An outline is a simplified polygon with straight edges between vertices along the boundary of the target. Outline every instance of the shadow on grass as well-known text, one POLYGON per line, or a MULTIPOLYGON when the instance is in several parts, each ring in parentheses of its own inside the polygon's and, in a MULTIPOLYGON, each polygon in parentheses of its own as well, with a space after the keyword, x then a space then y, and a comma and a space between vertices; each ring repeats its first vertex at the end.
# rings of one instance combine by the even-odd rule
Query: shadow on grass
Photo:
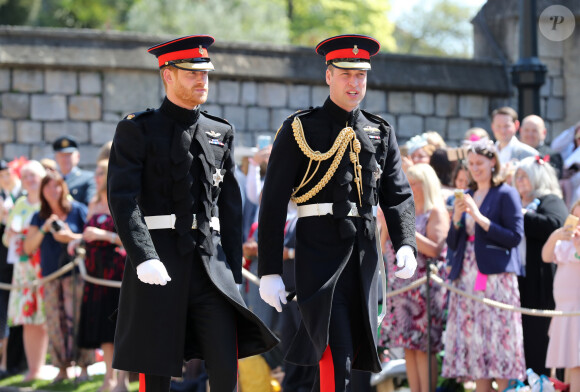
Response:
MULTIPOLYGON (((102 375, 96 375, 91 377, 91 380, 82 382, 75 383, 74 379, 67 380, 53 384, 52 381, 46 380, 36 380, 28 382, 23 382, 24 376, 22 375, 16 375, 0 380, 0 391, 9 389, 13 390, 16 388, 28 391, 36 391, 40 390, 44 391, 73 392, 97 392, 102 384, 104 376, 102 375)), ((139 388, 138 382, 132 382, 129 387, 129 392, 137 392, 139 388)))

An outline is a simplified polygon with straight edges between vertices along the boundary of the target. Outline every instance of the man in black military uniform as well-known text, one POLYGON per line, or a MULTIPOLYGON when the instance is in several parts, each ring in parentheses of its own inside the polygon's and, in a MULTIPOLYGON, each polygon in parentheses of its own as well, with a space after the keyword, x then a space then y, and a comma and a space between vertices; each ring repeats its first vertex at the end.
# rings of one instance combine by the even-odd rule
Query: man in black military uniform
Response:
POLYGON ((237 382, 237 359, 267 351, 277 344, 277 339, 245 305, 236 286, 241 280, 242 247, 241 224, 242 211, 240 191, 234 175, 233 146, 234 129, 228 122, 200 111, 200 105, 206 101, 208 92, 208 72, 214 69, 206 50, 215 40, 205 35, 180 38, 154 46, 148 50, 158 58, 161 76, 166 90, 166 97, 159 109, 130 114, 118 124, 111 150, 108 174, 108 199, 118 234, 127 252, 128 260, 122 284, 115 339, 114 368, 141 373, 141 387, 148 391, 169 391, 170 376, 181 376, 183 359, 204 358, 212 391, 227 392, 235 390, 237 382))
POLYGON ((281 311, 280 301, 285 302, 285 288, 280 276, 283 270, 283 237, 287 203, 290 198, 299 205, 296 232, 295 263, 295 288, 302 321, 286 356, 287 361, 301 365, 319 366, 319 373, 313 391, 349 391, 351 369, 377 372, 382 370, 376 350, 377 334, 377 289, 380 256, 377 249, 376 208, 378 202, 385 214, 392 242, 397 251, 398 277, 410 279, 416 267, 415 217, 412 193, 403 171, 394 131, 386 121, 359 108, 366 91, 367 72, 370 68, 370 57, 378 52, 380 45, 374 38, 357 35, 345 35, 327 39, 317 46, 316 52, 327 57, 326 81, 330 88, 330 95, 323 106, 299 112, 291 116, 284 122, 275 139, 263 189, 259 223, 259 268, 261 296, 267 303, 281 311))
POLYGON ((80 156, 77 142, 72 136, 63 136, 53 142, 53 150, 55 154, 55 160, 59 167, 60 172, 65 180, 71 196, 76 200, 88 206, 90 201, 96 193, 96 185, 93 173, 89 171, 82 170, 77 166, 80 160, 80 156))

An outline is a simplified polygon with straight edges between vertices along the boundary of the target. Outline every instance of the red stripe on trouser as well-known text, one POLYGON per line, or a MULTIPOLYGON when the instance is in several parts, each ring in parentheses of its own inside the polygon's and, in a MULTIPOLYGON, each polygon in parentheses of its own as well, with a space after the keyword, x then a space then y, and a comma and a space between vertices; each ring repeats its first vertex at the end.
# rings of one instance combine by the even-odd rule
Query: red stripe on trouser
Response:
POLYGON ((331 351, 329 346, 327 346, 319 363, 320 383, 320 392, 335 392, 335 385, 334 368, 332 356, 331 351))
POLYGON ((139 392, 146 392, 145 374, 141 373, 139 373, 139 392))

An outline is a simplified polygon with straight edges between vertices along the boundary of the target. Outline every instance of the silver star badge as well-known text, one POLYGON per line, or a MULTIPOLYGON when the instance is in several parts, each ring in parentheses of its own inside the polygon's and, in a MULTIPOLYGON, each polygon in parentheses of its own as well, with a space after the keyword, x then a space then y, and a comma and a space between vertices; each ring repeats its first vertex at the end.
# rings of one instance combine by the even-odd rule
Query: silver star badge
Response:
POLYGON ((224 178, 222 174, 221 175, 221 170, 216 168, 216 170, 212 177, 213 177, 213 186, 219 186, 219 185, 223 180, 224 178))

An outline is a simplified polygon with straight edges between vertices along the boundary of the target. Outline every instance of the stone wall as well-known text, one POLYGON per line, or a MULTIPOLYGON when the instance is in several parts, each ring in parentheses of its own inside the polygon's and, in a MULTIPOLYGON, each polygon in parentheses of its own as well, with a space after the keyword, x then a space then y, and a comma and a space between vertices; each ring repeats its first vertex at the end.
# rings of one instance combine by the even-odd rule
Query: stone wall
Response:
MULTIPOLYGON (((555 137, 558 133, 580 121, 580 116, 578 112, 578 104, 580 100, 580 45, 580 2, 576 0, 537 0, 537 17, 550 5, 561 5, 566 7, 575 15, 576 25, 572 36, 562 41, 550 41, 540 32, 538 24, 537 34, 538 38, 538 56, 541 62, 546 65, 548 70, 545 83, 540 90, 541 102, 539 115, 544 118, 549 132, 548 139, 555 137)), ((472 22, 474 26, 474 57, 482 59, 497 59, 503 62, 506 68, 517 61, 519 56, 519 0, 488 0, 472 22)), ((511 105, 517 109, 517 99, 513 97, 511 105)), ((513 89, 512 96, 517 97, 517 90, 513 89)))
MULTIPOLYGON (((158 106, 164 94, 154 58, 145 51, 151 45, 172 38, 125 33, 84 30, 44 29, 0 26, 0 156, 10 158, 22 155, 37 159, 52 156, 51 142, 63 134, 75 135, 81 145, 82 166, 91 166, 101 145, 112 138, 118 121, 126 114, 158 106)), ((489 130, 489 113, 495 108, 510 102, 510 89, 504 67, 498 60, 464 60, 380 54, 373 58, 373 70, 369 73, 367 94, 363 107, 382 116, 393 124, 401 141, 426 130, 436 130, 451 142, 459 140, 468 128, 478 125, 489 130)), ((258 134, 274 133, 286 117, 298 109, 321 105, 329 93, 324 81, 324 62, 311 48, 242 44, 216 43, 209 51, 217 71, 210 74, 210 94, 205 109, 212 113, 226 118, 236 126, 238 146, 253 146, 258 134)))

